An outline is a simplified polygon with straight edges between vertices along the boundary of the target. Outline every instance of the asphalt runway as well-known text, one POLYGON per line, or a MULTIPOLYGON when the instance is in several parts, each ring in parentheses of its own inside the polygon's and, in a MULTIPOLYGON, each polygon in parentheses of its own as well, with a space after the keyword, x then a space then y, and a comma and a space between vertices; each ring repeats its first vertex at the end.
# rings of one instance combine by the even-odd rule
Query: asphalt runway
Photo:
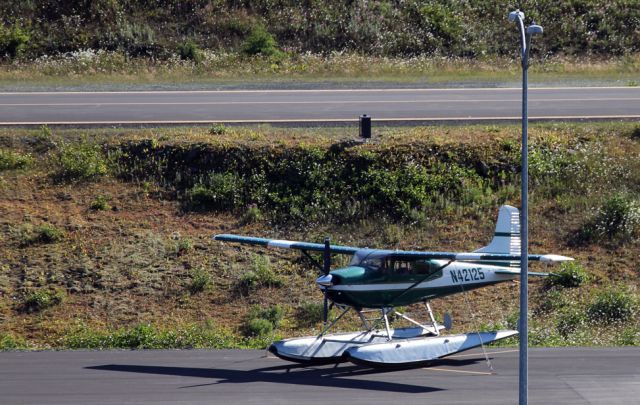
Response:
MULTIPOLYGON (((23 404, 269 404, 369 404, 376 402, 399 404, 517 404, 518 373, 517 350, 510 348, 493 348, 488 350, 492 371, 480 351, 465 352, 434 363, 430 367, 395 371, 378 371, 349 364, 304 367, 283 361, 261 351, 241 350, 124 351, 0 352, 0 403, 4 405, 23 404)), ((640 396, 640 348, 553 348, 549 349, 530 349, 530 404, 638 404, 640 396)))
MULTIPOLYGON (((367 114, 380 122, 496 121, 521 119, 521 88, 395 89, 385 89, 263 90, 191 91, 76 92, 26 92, 0 93, 0 125, 29 125, 52 124, 83 125, 140 124, 198 124, 214 122, 262 123, 323 123, 356 121, 361 114, 367 114)), ((556 87, 552 88, 532 88, 529 92, 529 112, 531 120, 633 119, 640 118, 640 87, 577 87, 569 88, 556 87)))

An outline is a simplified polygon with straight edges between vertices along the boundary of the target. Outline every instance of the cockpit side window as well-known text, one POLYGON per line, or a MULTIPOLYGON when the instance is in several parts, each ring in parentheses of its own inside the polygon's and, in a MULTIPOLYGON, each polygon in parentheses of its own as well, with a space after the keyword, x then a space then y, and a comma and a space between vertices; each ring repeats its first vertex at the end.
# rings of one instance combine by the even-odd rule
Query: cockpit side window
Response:
POLYGON ((412 271, 411 266, 411 262, 401 260, 397 260, 389 257, 386 261, 385 266, 388 270, 396 274, 410 274, 412 271))
POLYGON ((417 260, 412 263, 412 267, 413 273, 417 274, 426 275, 431 275, 441 271, 441 267, 438 263, 431 260, 417 260))

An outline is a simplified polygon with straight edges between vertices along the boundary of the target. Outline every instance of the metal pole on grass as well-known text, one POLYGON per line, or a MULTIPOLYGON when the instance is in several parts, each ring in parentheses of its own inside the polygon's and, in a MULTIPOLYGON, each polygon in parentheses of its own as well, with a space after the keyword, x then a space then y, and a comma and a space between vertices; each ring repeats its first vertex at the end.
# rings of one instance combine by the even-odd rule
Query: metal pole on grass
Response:
POLYGON ((522 87, 522 121, 521 184, 521 257, 520 282, 519 351, 519 405, 528 405, 528 400, 528 103, 528 79, 529 49, 533 35, 542 34, 543 30, 541 26, 533 24, 525 28, 524 23, 524 13, 518 9, 509 13, 508 20, 517 23, 521 36, 521 58, 523 74, 522 87))

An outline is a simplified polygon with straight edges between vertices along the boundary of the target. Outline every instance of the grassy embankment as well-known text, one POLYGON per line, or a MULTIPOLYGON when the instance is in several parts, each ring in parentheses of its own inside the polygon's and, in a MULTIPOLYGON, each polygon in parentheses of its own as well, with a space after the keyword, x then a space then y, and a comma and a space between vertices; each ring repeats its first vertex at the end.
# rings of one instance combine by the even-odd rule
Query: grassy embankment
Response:
MULTIPOLYGON (((214 88, 218 86, 273 86, 274 82, 284 86, 324 84, 333 87, 342 85, 361 86, 380 86, 386 84, 432 86, 451 84, 511 85, 519 82, 521 73, 518 62, 510 58, 500 57, 476 59, 420 57, 402 58, 336 53, 324 56, 319 54, 287 55, 274 60, 270 57, 256 56, 249 57, 234 53, 217 53, 202 50, 202 60, 196 62, 176 57, 161 61, 144 58, 129 58, 118 52, 79 51, 68 55, 27 61, 18 61, 0 66, 0 86, 11 89, 30 88, 83 87, 97 89, 109 89, 158 87, 165 88, 214 88)), ((592 58, 549 58, 531 62, 531 83, 576 85, 601 84, 624 86, 637 86, 639 82, 640 59, 637 55, 603 60, 592 58)))
MULTIPOLYGON (((351 144, 353 129, 279 129, 268 127, 227 128, 215 125, 209 129, 89 130, 0 130, 0 208, 2 243, 0 262, 0 343, 2 348, 209 347, 262 347, 277 336, 292 336, 318 332, 322 297, 312 282, 316 273, 307 261, 287 251, 268 251, 213 242, 210 235, 223 232, 317 241, 329 234, 336 243, 409 249, 472 250, 488 243, 500 203, 518 204, 518 128, 511 126, 437 127, 377 129, 375 141, 364 145, 351 144)), ((640 140, 634 124, 533 125, 531 160, 531 251, 576 256, 576 265, 560 268, 562 277, 532 282, 531 343, 538 345, 624 345, 640 343, 638 311, 640 211, 640 140)), ((452 312, 456 330, 515 326, 518 286, 510 283, 469 293, 470 308, 460 295, 434 301, 437 313, 452 312)), ((426 314, 417 306, 406 309, 418 317, 426 314)), ((344 328, 356 327, 356 319, 350 319, 344 328)))

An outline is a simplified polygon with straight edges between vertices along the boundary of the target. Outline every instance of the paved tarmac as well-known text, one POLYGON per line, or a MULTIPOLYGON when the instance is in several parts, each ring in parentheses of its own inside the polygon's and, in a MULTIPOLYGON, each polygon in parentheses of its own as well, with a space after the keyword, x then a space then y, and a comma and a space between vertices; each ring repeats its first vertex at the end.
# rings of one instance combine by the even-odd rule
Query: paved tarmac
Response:
MULTIPOLYGON (((377 121, 392 122, 486 121, 519 120, 521 112, 521 89, 516 88, 385 89, 246 90, 212 91, 142 91, 120 92, 0 92, 0 125, 29 125, 52 124, 87 125, 148 124, 192 124, 216 122, 275 123, 315 122, 323 123, 356 121, 361 114, 367 114, 377 121)), ((529 89, 529 112, 531 120, 631 119, 640 118, 640 87, 553 87, 529 89)))
MULTIPOLYGON (((377 371, 346 363, 336 366, 303 367, 285 362, 261 351, 244 350, 116 351, 12 352, 0 353, 0 403, 4 405, 23 404, 229 404, 363 404, 380 403, 403 404, 517 404, 518 375, 517 350, 510 348, 493 348, 488 350, 493 372, 488 366, 481 351, 466 352, 434 363, 430 367, 396 371, 377 371)), ((558 405, 569 404, 638 404, 640 396, 640 348, 554 348, 530 350, 530 403, 558 405)))

